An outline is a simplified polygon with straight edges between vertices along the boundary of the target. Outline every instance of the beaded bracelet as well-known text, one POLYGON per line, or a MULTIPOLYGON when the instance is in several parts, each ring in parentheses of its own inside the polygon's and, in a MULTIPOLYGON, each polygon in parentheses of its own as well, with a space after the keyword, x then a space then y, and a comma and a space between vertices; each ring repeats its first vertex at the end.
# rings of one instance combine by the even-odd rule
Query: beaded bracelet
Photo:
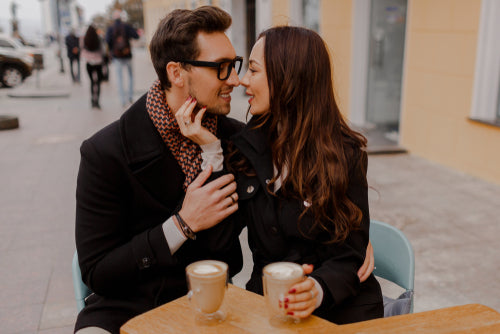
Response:
POLYGON ((192 240, 196 240, 196 236, 194 232, 192 230, 186 223, 178 213, 176 213, 175 216, 179 224, 184 235, 188 238, 192 240))

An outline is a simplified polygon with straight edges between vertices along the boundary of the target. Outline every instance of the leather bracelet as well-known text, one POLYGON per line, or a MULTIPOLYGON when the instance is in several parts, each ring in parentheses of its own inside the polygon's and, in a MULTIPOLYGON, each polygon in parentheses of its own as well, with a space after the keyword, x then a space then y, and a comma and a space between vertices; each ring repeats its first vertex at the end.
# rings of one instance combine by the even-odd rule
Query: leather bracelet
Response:
POLYGON ((184 235, 188 238, 192 240, 196 240, 196 236, 194 232, 192 230, 186 223, 178 213, 175 213, 175 216, 179 224, 184 235))

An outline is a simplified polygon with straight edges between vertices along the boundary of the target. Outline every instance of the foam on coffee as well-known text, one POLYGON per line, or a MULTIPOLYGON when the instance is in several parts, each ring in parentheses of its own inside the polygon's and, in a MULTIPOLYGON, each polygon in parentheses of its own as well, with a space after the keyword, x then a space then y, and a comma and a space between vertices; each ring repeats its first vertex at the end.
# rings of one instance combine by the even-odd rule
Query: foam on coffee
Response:
POLYGON ((216 265, 210 264, 202 264, 197 266, 192 269, 194 274, 204 275, 208 275, 217 273, 221 272, 221 268, 217 267, 216 265))
POLYGON ((274 278, 285 279, 289 279, 293 278, 300 277, 303 273, 302 267, 296 264, 292 263, 281 262, 279 263, 274 263, 267 266, 265 270, 267 274, 274 278))
POLYGON ((199 277, 213 277, 218 276, 223 273, 225 272, 224 268, 219 265, 215 262, 207 261, 200 261, 200 263, 195 263, 190 265, 187 269, 189 273, 190 274, 199 277))

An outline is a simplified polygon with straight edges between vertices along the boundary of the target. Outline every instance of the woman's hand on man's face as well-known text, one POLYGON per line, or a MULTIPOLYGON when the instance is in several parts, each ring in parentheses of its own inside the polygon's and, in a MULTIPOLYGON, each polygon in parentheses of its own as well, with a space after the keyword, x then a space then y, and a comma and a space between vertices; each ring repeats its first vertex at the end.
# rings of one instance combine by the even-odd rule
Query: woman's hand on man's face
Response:
POLYGON ((202 120, 207 108, 205 106, 197 112, 194 116, 193 112, 197 104, 197 100, 190 96, 182 106, 178 110, 175 115, 175 117, 179 126, 181 133, 186 137, 194 142, 199 145, 204 145, 209 144, 217 140, 217 137, 213 134, 201 124, 202 120))

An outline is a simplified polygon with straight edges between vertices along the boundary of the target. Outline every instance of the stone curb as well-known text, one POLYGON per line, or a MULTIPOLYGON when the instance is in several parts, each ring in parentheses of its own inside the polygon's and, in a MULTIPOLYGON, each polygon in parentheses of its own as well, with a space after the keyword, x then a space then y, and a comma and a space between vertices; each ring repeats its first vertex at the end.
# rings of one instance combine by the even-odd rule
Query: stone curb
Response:
POLYGON ((25 90, 25 89, 21 91, 8 93, 8 97, 15 98, 63 98, 71 96, 69 91, 51 90, 25 90))

